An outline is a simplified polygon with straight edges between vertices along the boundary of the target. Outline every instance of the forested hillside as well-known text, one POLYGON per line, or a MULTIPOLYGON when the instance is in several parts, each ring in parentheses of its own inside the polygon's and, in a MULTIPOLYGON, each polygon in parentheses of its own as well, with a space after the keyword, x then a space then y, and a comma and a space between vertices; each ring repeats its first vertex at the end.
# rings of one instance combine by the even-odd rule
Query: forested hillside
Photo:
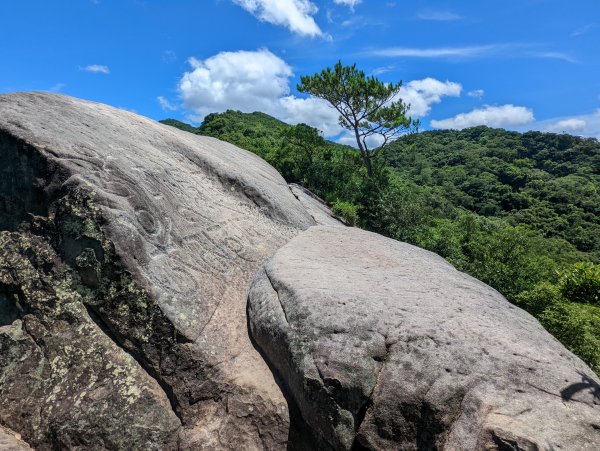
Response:
POLYGON ((406 136, 392 144, 377 158, 375 175, 369 178, 355 149, 324 140, 315 129, 304 125, 290 126, 265 114, 228 111, 221 114, 210 114, 198 129, 171 119, 163 122, 194 133, 217 137, 257 153, 278 169, 288 182, 301 183, 329 202, 335 212, 353 224, 433 251, 445 257, 458 268, 491 285, 512 301, 534 314, 545 327, 596 370, 600 369, 600 231, 599 217, 600 145, 598 141, 570 136, 532 132, 521 134, 479 126, 461 131, 436 131, 406 136))
POLYGON ((505 218, 512 225, 525 224, 549 237, 563 238, 585 252, 597 252, 600 248, 600 194, 598 190, 600 179, 600 146, 596 140, 564 135, 537 132, 517 133, 480 126, 460 131, 436 131, 407 136, 389 146, 386 153, 386 162, 404 176, 420 185, 438 187, 446 198, 454 204, 484 216, 505 218))

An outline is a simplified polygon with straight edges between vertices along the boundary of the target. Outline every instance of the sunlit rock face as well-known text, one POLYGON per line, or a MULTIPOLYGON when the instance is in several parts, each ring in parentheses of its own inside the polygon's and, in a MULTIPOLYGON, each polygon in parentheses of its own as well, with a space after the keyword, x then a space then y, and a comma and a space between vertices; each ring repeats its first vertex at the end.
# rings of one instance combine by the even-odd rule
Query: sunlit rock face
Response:
POLYGON ((436 254, 350 227, 333 218, 325 203, 300 186, 289 186, 272 167, 251 153, 212 138, 196 136, 108 106, 48 93, 0 94, 0 449, 223 450, 437 449, 458 450, 600 450, 600 384, 590 369, 565 349, 531 317, 484 284, 460 273, 436 254))
POLYGON ((333 449, 470 450, 600 450, 600 384, 594 372, 543 329, 531 315, 512 305, 492 288, 460 272, 436 254, 359 229, 320 226, 311 228, 284 245, 261 269, 254 280, 249 294, 249 318, 252 334, 274 368, 279 372, 312 433, 333 449))
POLYGON ((297 233, 315 223, 273 168, 252 153, 212 138, 196 136, 108 106, 48 93, 21 93, 0 96, 0 230, 0 369, 0 422, 21 433, 30 444, 39 448, 87 446, 115 449, 281 449, 287 445, 289 422, 286 402, 269 369, 248 337, 246 314, 247 286, 262 262, 297 233), (132 424, 140 426, 139 438, 132 429, 132 424))

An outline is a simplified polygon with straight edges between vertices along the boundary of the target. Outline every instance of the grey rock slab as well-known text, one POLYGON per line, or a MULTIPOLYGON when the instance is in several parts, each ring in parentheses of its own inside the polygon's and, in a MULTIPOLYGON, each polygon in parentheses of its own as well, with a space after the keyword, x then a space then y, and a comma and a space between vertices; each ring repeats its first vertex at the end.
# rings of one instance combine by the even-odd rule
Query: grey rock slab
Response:
POLYGON ((289 186, 293 194, 310 214, 318 225, 338 226, 342 227, 346 225, 333 215, 333 214, 326 202, 307 189, 297 184, 291 184, 289 186))
POLYGON ((316 226, 308 229, 277 251, 256 275, 249 293, 249 318, 252 336, 288 387, 306 423, 334 449, 390 449, 407 450, 442 449, 455 450, 512 449, 535 450, 600 450, 600 383, 590 368, 553 338, 532 316, 511 304, 494 289, 458 271, 439 256, 416 247, 353 228, 316 226))
POLYGON ((289 420, 285 400, 265 362, 254 348, 247 332, 246 306, 247 286, 262 262, 297 233, 315 223, 275 169, 254 154, 213 138, 193 135, 123 110, 61 95, 35 92, 0 95, 0 229, 16 230, 32 220, 52 229, 50 240, 66 263, 76 270, 87 297, 85 301, 124 349, 133 354, 167 391, 184 426, 180 448, 240 449, 277 449, 286 444, 289 420), (216 437, 206 431, 227 431, 216 437))

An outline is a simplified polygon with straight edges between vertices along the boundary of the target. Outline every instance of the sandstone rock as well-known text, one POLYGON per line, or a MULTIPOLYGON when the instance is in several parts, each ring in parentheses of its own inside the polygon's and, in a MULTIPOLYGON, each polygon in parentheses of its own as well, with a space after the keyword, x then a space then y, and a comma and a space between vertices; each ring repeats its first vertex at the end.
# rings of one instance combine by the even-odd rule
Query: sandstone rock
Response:
POLYGON ((311 228, 284 245, 261 269, 254 280, 249 295, 249 321, 253 337, 286 384, 303 417, 315 433, 335 449, 556 450, 600 450, 600 383, 591 370, 541 327, 533 317, 507 302, 498 292, 459 271, 435 254, 358 229, 320 226, 311 228))
POLYGON ((300 202, 306 210, 313 218, 318 225, 339 226, 344 226, 346 225, 334 216, 331 210, 325 202, 309 190, 297 184, 289 184, 290 189, 294 195, 300 202))
MULTIPOLYGON (((20 398, 44 418, 21 419, 16 402, 1 405, 2 421, 33 444, 51 443, 58 427, 67 446, 73 446, 94 413, 114 408, 114 420, 128 422, 129 413, 139 415, 140 428, 150 422, 157 431, 155 446, 169 448, 176 425, 164 402, 165 394, 182 424, 178 447, 182 449, 282 449, 287 441, 289 423, 286 402, 269 369, 252 344, 247 331, 246 308, 247 285, 262 262, 297 233, 315 222, 295 198, 277 172, 257 156, 216 139, 193 135, 108 106, 48 93, 20 93, 0 96, 0 229, 19 233, 10 240, 22 243, 38 236, 57 254, 62 275, 46 282, 45 265, 35 273, 40 285, 48 287, 42 299, 17 305, 11 293, 24 287, 23 279, 12 281, 10 290, 0 283, 0 317, 5 325, 2 334, 7 355, 28 355, 27 377, 40 377, 41 388, 26 392, 21 384, 8 385, 5 377, 15 366, 11 356, 0 370, 0 392, 4 400, 20 398), (91 362, 87 367, 77 353, 69 353, 65 348, 71 340, 98 357, 98 365, 118 364, 123 377, 133 378, 132 389, 141 391, 139 404, 123 405, 117 380, 91 362), (67 375, 73 390, 53 414, 44 411, 49 390, 61 381, 51 362, 60 356, 60 364, 74 373, 67 375), (62 291, 69 292, 69 319, 49 314, 48 307, 64 301, 62 291), (71 420, 66 416, 67 408, 78 403, 84 414, 71 420), (106 397, 98 386, 112 393, 101 407, 93 403, 106 397), (99 382, 89 391, 83 385, 96 377, 99 382), (35 347, 36 338, 43 337, 44 346, 35 347)), ((98 424, 94 440, 120 434, 113 423, 98 424)), ((45 245, 38 243, 25 254, 38 260, 45 245)), ((129 449, 146 449, 144 443, 132 440, 129 449)))
POLYGON ((0 426, 0 449, 4 451, 31 451, 31 447, 26 443, 21 440, 20 435, 4 427, 0 426))

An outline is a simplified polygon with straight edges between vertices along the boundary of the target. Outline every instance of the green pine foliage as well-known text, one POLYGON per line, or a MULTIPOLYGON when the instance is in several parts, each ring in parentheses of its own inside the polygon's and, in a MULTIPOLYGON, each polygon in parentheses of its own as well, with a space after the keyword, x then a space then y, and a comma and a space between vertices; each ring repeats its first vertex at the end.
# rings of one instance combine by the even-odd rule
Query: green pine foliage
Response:
POLYGON ((302 184, 327 201, 338 215, 357 226, 434 251, 447 259, 458 268, 485 282, 531 313, 559 340, 596 370, 600 372, 600 279, 598 265, 600 261, 600 144, 596 140, 564 135, 530 132, 523 134, 484 127, 476 127, 460 131, 439 131, 408 135, 390 144, 379 154, 374 173, 368 176, 360 154, 355 149, 324 140, 316 129, 305 125, 291 126, 262 113, 228 112, 208 115, 200 127, 183 126, 173 120, 169 124, 195 133, 217 137, 258 154, 279 170, 287 181, 302 184))

